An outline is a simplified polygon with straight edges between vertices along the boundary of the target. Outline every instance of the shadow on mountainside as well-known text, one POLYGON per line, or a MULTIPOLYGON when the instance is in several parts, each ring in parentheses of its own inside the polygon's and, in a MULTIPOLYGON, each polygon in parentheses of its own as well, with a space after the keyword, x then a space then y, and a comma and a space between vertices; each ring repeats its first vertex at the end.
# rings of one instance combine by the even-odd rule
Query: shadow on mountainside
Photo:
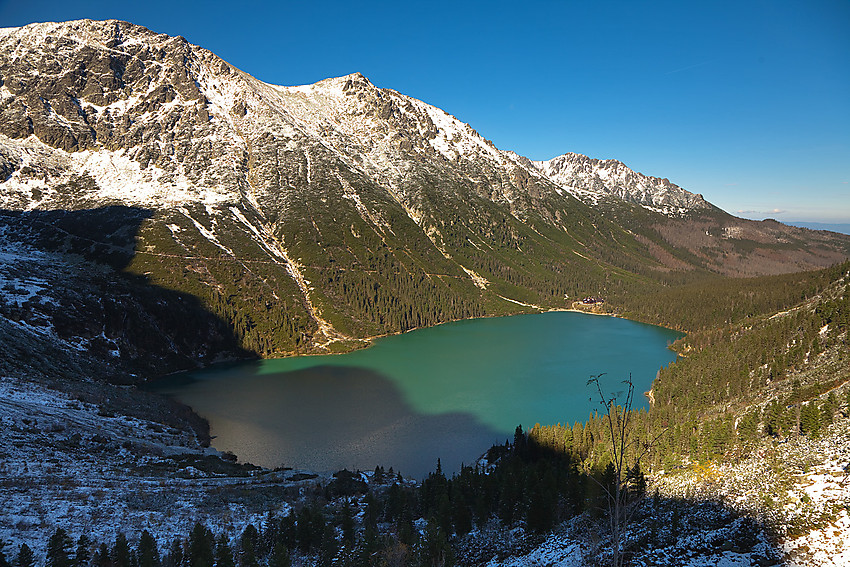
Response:
MULTIPOLYGON (((113 407, 115 411, 143 412, 144 398, 155 398, 149 394, 123 388, 108 389, 96 384, 135 384, 153 376, 199 367, 220 359, 249 357, 253 354, 242 349, 227 323, 205 309, 196 296, 152 285, 146 277, 124 271, 133 259, 140 225, 154 213, 138 207, 112 206, 102 208, 70 211, 64 210, 0 211, 0 372, 5 375, 27 377, 113 407)), ((161 401, 149 399, 149 409, 161 406, 161 401)))

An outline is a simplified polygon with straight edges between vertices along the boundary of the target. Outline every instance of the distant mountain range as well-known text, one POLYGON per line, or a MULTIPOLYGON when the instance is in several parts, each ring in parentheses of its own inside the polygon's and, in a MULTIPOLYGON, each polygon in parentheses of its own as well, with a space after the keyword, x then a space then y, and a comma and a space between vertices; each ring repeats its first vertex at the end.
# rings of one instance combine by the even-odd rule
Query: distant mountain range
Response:
MULTIPOLYGON (((365 338, 463 318, 569 306, 573 298, 586 295, 619 296, 705 277, 771 274, 824 267, 850 256, 850 236, 736 218, 665 179, 644 176, 621 163, 569 153, 542 163, 497 148, 468 125, 432 105, 375 85, 358 73, 297 87, 272 86, 240 71, 205 49, 124 21, 79 21, 0 29, 0 313, 8 342, 44 352, 55 370, 96 372, 111 368, 146 376, 250 353, 332 352, 354 348, 365 338), (64 354, 47 355, 58 344, 64 354)), ((1 363, 12 370, 22 363, 11 357, 1 363)))

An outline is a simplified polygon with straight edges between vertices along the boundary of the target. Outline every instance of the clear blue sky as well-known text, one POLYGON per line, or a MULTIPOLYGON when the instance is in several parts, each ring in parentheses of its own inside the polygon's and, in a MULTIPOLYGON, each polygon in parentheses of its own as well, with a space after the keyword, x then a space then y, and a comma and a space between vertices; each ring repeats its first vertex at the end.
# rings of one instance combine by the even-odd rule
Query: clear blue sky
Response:
POLYGON ((165 33, 183 36, 266 82, 295 86, 360 70, 378 86, 391 88, 440 107, 469 123, 497 145, 534 159, 547 159, 568 151, 620 160, 638 171, 668 179, 737 215, 759 218, 850 223, 850 1, 622 2, 511 1, 353 2, 217 2, 0 0, 0 27, 83 18, 128 20, 165 33))

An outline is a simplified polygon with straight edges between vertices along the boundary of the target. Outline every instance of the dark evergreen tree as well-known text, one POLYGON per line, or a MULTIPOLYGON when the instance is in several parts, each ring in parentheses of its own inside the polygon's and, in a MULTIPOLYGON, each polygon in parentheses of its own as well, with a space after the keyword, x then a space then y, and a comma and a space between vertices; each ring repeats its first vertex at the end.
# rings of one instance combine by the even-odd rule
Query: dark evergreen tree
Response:
POLYGON ((72 547, 73 543, 71 539, 63 528, 57 528, 53 535, 49 538, 46 551, 46 567, 72 567, 73 563, 72 547))
POLYGON ((235 567, 235 560, 231 549, 226 537, 224 534, 220 534, 216 542, 215 553, 215 567, 235 567))
POLYGON ((110 555, 109 549, 105 543, 101 543, 93 555, 92 559, 92 563, 94 567, 112 567, 113 564, 110 555))
POLYGON ((452 532, 452 513, 451 504, 448 491, 448 486, 439 494, 435 512, 435 518, 446 537, 451 537, 452 532))
POLYGON ((26 543, 20 544, 19 550, 14 563, 14 567, 34 567, 35 563, 34 555, 30 547, 26 543))
POLYGON ((5 554, 5 548, 7 544, 4 540, 0 539, 0 567, 11 567, 11 565, 5 554))
POLYGON ((290 567, 292 563, 289 550, 283 542, 279 541, 274 545, 269 562, 269 567, 290 567))
POLYGON ((185 556, 183 542, 176 537, 171 543, 167 552, 162 562, 164 567, 184 567, 184 560, 185 556))
POLYGON ((157 546, 156 541, 146 528, 140 536, 137 552, 138 563, 139 567, 160 567, 161 561, 160 555, 157 546))
POLYGON ((461 494, 455 494, 452 503, 452 522, 455 532, 458 536, 462 536, 468 533, 472 530, 472 513, 470 507, 461 494))
POLYGON ((78 538, 76 547, 75 562, 76 567, 88 567, 90 562, 92 559, 92 555, 91 551, 92 541, 84 534, 78 538))
POLYGON ((294 548, 297 544, 296 519, 292 509, 289 513, 280 520, 278 528, 278 542, 282 542, 288 549, 294 548))
POLYGON ((214 550, 215 544, 213 535, 211 531, 199 522, 196 522, 190 534, 188 550, 188 567, 214 567, 214 550))
POLYGON ((545 490, 538 482, 531 491, 531 495, 526 517, 526 521, 529 529, 533 532, 538 533, 543 533, 548 531, 554 526, 555 518, 555 512, 554 507, 556 500, 549 494, 545 490))
POLYGON ((330 524, 323 524, 321 533, 318 544, 319 552, 319 561, 318 565, 321 567, 331 567, 339 550, 338 543, 335 536, 334 529, 330 524))
POLYGON ((646 493, 647 483, 646 477, 641 470, 639 462, 635 462, 633 466, 628 469, 626 473, 626 482, 628 489, 628 499, 633 501, 644 497, 646 493))
POLYGON ((446 535, 435 521, 429 520, 426 526, 422 540, 419 547, 419 565, 422 567, 448 567, 453 565, 453 554, 446 535))
POLYGON ((126 536, 120 531, 117 535, 110 555, 113 567, 132 567, 131 551, 126 536))
POLYGON ((239 567, 258 567, 259 564, 257 554, 257 545, 259 538, 259 534, 253 524, 249 524, 244 530, 240 538, 239 567))
POLYGON ((342 543, 350 547, 353 547, 355 540, 355 521, 350 503, 348 498, 345 498, 340 513, 340 525, 342 533, 342 543))

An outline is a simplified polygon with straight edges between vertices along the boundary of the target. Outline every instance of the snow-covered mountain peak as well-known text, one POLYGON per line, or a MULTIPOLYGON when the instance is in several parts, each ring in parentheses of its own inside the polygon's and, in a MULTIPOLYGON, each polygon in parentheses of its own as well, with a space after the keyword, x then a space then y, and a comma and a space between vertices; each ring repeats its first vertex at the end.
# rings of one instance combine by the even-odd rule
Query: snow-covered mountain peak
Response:
POLYGON ((320 92, 330 95, 341 96, 345 94, 352 94, 352 91, 363 90, 373 90, 378 89, 361 72, 355 72, 350 74, 338 77, 332 77, 310 84, 294 86, 280 86, 279 88, 284 89, 292 93, 300 92, 306 94, 320 92))
MULTIPOLYGON (((126 187, 163 183, 161 192, 150 185, 145 195, 172 195, 177 187, 182 199, 194 194, 217 200, 227 193, 235 198, 260 182, 250 172, 259 165, 268 190, 301 183, 296 178, 281 179, 257 159, 272 138, 288 156, 303 155, 309 171, 318 155, 331 156, 347 170, 370 178, 413 211, 422 207, 412 196, 424 178, 435 174, 472 188, 481 196, 505 204, 521 216, 526 196, 570 192, 592 205, 602 196, 618 197, 671 215, 706 205, 702 199, 664 180, 636 173, 617 160, 598 160, 570 152, 546 162, 535 162, 498 148, 467 124, 441 109, 388 88, 378 88, 360 71, 308 85, 282 86, 267 84, 231 66, 212 53, 187 42, 182 36, 173 37, 122 21, 80 20, 62 23, 41 23, 0 32, 0 131, 9 143, 33 136, 46 146, 65 152, 65 157, 52 160, 84 167, 99 185, 126 187), (115 179, 102 164, 130 160, 119 169, 131 175, 133 181, 115 179), (85 160, 71 155, 87 151, 85 160)), ((9 172, 15 170, 13 155, 23 155, 20 149, 7 152, 9 172)), ((25 182, 30 184, 50 178, 40 174, 25 182)), ((66 182, 67 174, 53 181, 66 182)), ((114 194, 128 195, 124 188, 114 194)), ((297 173, 312 179, 312 173, 297 173)))
POLYGON ((104 48, 120 52, 123 44, 143 43, 181 42, 188 43, 180 36, 174 37, 154 32, 142 26, 119 20, 97 20, 83 19, 65 22, 40 22, 17 28, 4 28, 0 33, 0 38, 13 40, 22 45, 54 47, 58 50, 66 50, 75 44, 97 48, 104 48))
POLYGON ((681 214, 692 210, 711 207, 700 195, 689 192, 674 184, 665 178, 651 177, 634 171, 618 160, 610 159, 602 160, 570 152, 545 161, 530 161, 531 164, 556 184, 583 200, 595 202, 602 197, 615 197, 669 215, 681 214))

